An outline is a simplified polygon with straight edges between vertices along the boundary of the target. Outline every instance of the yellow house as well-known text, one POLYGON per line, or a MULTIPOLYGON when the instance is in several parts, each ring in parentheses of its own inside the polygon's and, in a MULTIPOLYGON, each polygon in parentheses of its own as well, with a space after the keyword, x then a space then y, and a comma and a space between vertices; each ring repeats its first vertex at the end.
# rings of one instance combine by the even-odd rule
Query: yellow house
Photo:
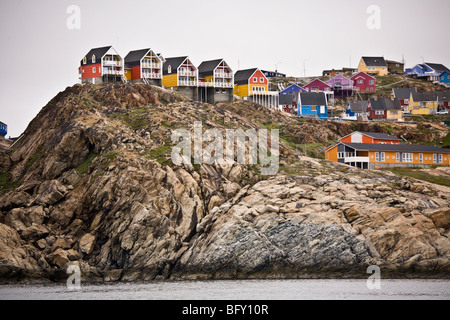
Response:
POLYGON ((425 115, 434 114, 437 112, 439 104, 437 94, 434 92, 411 92, 410 95, 408 111, 412 114, 417 115, 425 115))
POLYGON ((383 76, 384 76, 388 75, 388 67, 387 63, 383 57, 362 57, 359 64, 358 68, 358 72, 364 72, 368 74, 383 76))

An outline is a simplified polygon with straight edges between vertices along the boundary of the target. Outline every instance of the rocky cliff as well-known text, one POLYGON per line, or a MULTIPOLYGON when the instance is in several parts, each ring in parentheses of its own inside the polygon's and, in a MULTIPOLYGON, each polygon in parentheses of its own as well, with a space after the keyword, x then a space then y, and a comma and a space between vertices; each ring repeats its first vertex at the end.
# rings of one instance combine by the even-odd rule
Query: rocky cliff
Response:
POLYGON ((65 272, 69 264, 79 264, 85 281, 128 281, 162 279, 274 278, 325 277, 366 277, 367 266, 376 264, 393 277, 448 277, 450 273, 449 209, 450 189, 414 180, 401 179, 391 174, 365 171, 300 156, 291 148, 296 139, 329 139, 336 139, 338 134, 329 129, 315 130, 310 122, 300 122, 249 103, 223 103, 216 106, 188 101, 180 95, 156 87, 144 85, 118 84, 100 86, 76 85, 57 95, 30 124, 23 137, 12 150, 0 154, 0 280, 5 281, 28 279, 66 280, 65 272), (280 152, 282 168, 277 176, 262 177, 256 166, 236 165, 194 165, 174 166, 170 160, 172 130, 176 128, 192 129, 194 121, 202 121, 206 128, 292 128, 292 135, 284 134, 280 152))

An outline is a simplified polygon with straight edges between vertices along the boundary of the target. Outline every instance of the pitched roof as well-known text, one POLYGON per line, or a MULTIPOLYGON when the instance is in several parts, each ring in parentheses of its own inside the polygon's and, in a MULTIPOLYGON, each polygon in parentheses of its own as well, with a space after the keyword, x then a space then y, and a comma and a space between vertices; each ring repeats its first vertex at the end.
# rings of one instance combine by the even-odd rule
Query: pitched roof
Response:
POLYGON ((438 99, 438 95, 435 93, 437 92, 412 92, 413 100, 417 102, 418 101, 437 101, 438 99))
POLYGON ((350 101, 349 104, 351 112, 358 113, 363 113, 367 112, 368 102, 367 100, 363 100, 361 101, 350 101))
POLYGON ((445 149, 441 148, 431 145, 423 145, 401 144, 377 144, 355 143, 340 143, 356 150, 367 151, 381 151, 408 152, 441 153, 450 153, 450 149, 445 149))
POLYGON ((372 76, 366 73, 361 71, 362 72, 359 72, 351 77, 350 79, 356 79, 360 77, 369 78, 376 80, 374 79, 377 79, 372 76))
POLYGON ((327 105, 327 102, 326 97, 324 92, 307 92, 303 93, 300 93, 300 97, 301 105, 304 106, 314 106, 321 105, 319 106, 327 105))
POLYGON ((390 135, 389 134, 372 132, 359 132, 365 135, 375 139, 386 140, 393 140, 400 141, 402 140, 398 138, 390 135))
POLYGON ((199 75, 200 77, 204 77, 208 76, 213 75, 214 71, 223 60, 224 59, 217 59, 215 60, 205 61, 201 63, 199 67, 198 66, 199 75))
POLYGON ((171 66, 172 72, 173 73, 177 70, 182 63, 189 57, 186 56, 182 56, 184 57, 177 57, 167 58, 165 64, 164 62, 163 71, 163 75, 165 75, 169 74, 168 71, 168 67, 171 66))
POLYGON ((296 93, 301 91, 302 92, 306 92, 306 90, 297 84, 296 85, 295 83, 290 85, 282 91, 280 92, 280 96, 292 93, 296 93))
POLYGON ((386 63, 391 64, 396 64, 405 65, 403 64, 405 63, 396 61, 390 60, 386 60, 386 63))
POLYGON ((250 77, 259 69, 257 68, 253 68, 251 69, 241 70, 237 71, 234 77, 234 83, 238 85, 247 84, 250 77))
POLYGON ((315 79, 304 86, 305 87, 311 86, 312 85, 317 82, 319 82, 330 88, 332 87, 327 83, 317 78, 315 79))
POLYGON ((444 72, 450 72, 450 70, 445 66, 441 64, 433 63, 424 63, 428 66, 434 70, 441 73, 444 72))
POLYGON ((409 99, 410 97, 410 93, 413 92, 417 92, 417 89, 415 88, 394 88, 393 91, 395 98, 402 100, 409 99))
POLYGON ((382 57, 362 57, 366 66, 377 67, 387 67, 387 64, 384 58, 382 57))
POLYGON ((450 91, 446 91, 444 92, 437 92, 436 94, 439 102, 440 101, 450 101, 450 91))
POLYGON ((80 61, 80 65, 82 66, 85 65, 89 65, 96 64, 100 63, 100 59, 113 47, 111 46, 105 46, 107 47, 103 47, 91 49, 85 57, 87 58, 86 64, 83 64, 83 60, 84 58, 80 61), (92 63, 92 58, 95 54, 96 59, 96 63, 92 63))
POLYGON ((373 110, 401 110, 401 105, 398 98, 396 98, 393 100, 389 98, 378 98, 376 101, 373 97, 369 100, 371 106, 373 110))
POLYGON ((292 105, 294 100, 294 98, 293 94, 280 94, 279 97, 279 104, 282 105, 292 105))
POLYGON ((125 63, 127 67, 130 67, 140 65, 140 62, 145 55, 150 51, 150 48, 146 49, 144 49, 132 51, 131 50, 125 58, 125 63))

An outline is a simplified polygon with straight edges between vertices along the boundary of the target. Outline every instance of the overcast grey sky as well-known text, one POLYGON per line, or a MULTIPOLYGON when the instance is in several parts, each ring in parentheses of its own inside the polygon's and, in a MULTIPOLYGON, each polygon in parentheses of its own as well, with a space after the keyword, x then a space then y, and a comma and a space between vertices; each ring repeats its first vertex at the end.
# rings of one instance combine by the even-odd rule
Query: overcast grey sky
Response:
POLYGON ((0 59, 4 71, 0 81, 0 121, 8 124, 8 135, 19 136, 43 106, 60 91, 78 82, 77 69, 80 61, 91 48, 109 45, 113 45, 123 57, 131 50, 150 47, 166 57, 188 55, 197 66, 204 60, 224 58, 234 70, 255 67, 266 69, 275 69, 293 76, 302 76, 306 65, 306 76, 320 75, 323 69, 338 68, 351 65, 356 67, 362 55, 378 55, 395 60, 401 60, 404 54, 407 66, 412 66, 423 61, 441 63, 450 67, 449 15, 450 11, 450 1, 446 0, 330 0, 314 1, 292 0, 112 0, 0 0, 0 59), (80 7, 80 29, 69 30, 66 23, 70 15, 66 11, 71 4, 80 7), (366 12, 370 4, 380 7, 380 29, 370 30, 366 23, 372 16, 366 12))

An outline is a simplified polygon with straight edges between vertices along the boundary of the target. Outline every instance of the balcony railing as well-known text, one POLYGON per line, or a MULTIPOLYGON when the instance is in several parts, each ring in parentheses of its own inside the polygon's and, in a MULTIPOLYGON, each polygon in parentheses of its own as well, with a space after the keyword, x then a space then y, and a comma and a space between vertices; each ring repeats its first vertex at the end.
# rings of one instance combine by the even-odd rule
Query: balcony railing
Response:
POLYGON ((108 60, 104 60, 103 63, 104 66, 121 66, 121 61, 114 61, 108 60))
POLYGON ((192 77, 196 76, 196 72, 194 71, 180 71, 179 74, 181 76, 194 76, 192 77))
POLYGON ((118 70, 105 70, 105 68, 103 71, 103 75, 116 75, 120 76, 123 75, 123 72, 118 70))
POLYGON ((249 91, 249 94, 250 96, 255 95, 259 95, 274 96, 278 96, 279 94, 279 92, 277 91, 249 91))
POLYGON ((177 83, 180 83, 177 85, 182 86, 197 86, 197 81, 196 81, 181 80, 177 83))
POLYGON ((362 162, 367 162, 368 164, 369 160, 369 157, 345 157, 344 160, 345 163, 362 162))
POLYGON ((233 76, 233 74, 231 73, 224 73, 216 72, 215 75, 215 77, 220 78, 232 78, 233 76))
POLYGON ((224 88, 233 88, 233 83, 213 82, 198 82, 198 87, 207 87, 224 88))
POLYGON ((233 88, 233 83, 220 82, 216 82, 215 85, 215 87, 224 88, 233 88))
POLYGON ((160 63, 143 63, 141 64, 142 68, 146 68, 161 69, 161 67, 162 67, 160 63))
POLYGON ((160 73, 143 73, 142 76, 142 78, 149 79, 161 79, 162 77, 160 73))

